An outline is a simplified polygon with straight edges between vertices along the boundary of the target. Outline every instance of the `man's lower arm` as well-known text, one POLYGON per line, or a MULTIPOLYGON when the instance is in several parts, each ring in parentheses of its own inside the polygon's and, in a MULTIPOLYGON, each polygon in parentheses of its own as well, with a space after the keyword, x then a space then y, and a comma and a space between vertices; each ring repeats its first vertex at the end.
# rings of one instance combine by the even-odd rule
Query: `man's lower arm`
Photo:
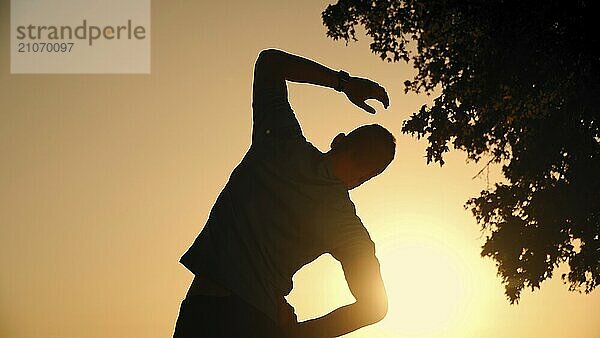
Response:
POLYGON ((280 50, 272 49, 262 51, 271 58, 272 62, 277 64, 279 73, 288 81, 303 83, 307 83, 332 88, 336 88, 338 85, 338 72, 316 62, 306 58, 288 53, 280 50))
POLYGON ((377 322, 382 319, 385 313, 381 314, 377 313, 372 307, 365 304, 354 303, 339 308, 322 317, 299 323, 298 328, 299 333, 298 337, 305 337, 326 338, 337 337, 351 332, 363 327, 377 322))

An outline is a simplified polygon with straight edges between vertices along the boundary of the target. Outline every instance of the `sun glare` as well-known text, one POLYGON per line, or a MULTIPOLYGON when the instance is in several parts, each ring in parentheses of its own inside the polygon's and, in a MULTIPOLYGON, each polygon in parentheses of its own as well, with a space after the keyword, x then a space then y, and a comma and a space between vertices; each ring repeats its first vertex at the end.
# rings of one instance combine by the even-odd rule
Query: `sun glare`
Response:
POLYGON ((418 221, 429 226, 412 226, 404 229, 411 229, 403 233, 394 233, 394 240, 386 243, 379 254, 389 301, 389 310, 385 322, 386 333, 392 336, 397 333, 422 337, 448 337, 465 329, 465 322, 474 320, 473 314, 469 314, 475 301, 473 294, 480 285, 476 280, 480 277, 469 265, 469 261, 460 239, 449 237, 447 231, 448 221, 436 222, 430 219, 426 220, 414 217, 413 222, 418 221))
POLYGON ((404 332, 412 332, 416 334, 424 334, 442 330, 453 324, 462 314, 465 304, 465 279, 456 260, 447 250, 424 243, 399 248, 392 255, 386 255, 385 259, 393 261, 393 265, 398 269, 383 273, 388 287, 388 294, 390 305, 388 317, 394 321, 396 327, 404 332))

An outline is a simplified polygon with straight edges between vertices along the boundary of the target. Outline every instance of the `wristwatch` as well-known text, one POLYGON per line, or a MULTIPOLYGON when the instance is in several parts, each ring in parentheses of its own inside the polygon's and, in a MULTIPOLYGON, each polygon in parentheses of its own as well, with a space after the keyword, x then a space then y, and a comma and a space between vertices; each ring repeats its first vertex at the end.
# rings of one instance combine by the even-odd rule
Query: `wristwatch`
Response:
POLYGON ((348 83, 349 83, 350 79, 349 73, 345 72, 347 71, 339 70, 337 74, 338 79, 338 83, 335 89, 339 92, 342 92, 345 88, 348 83))

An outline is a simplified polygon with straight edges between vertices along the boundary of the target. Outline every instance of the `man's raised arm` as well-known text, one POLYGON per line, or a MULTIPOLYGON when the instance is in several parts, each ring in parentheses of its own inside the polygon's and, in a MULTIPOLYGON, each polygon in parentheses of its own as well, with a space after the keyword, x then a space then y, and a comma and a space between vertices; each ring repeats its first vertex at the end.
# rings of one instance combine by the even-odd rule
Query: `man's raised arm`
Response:
POLYGON ((261 52, 256 62, 254 74, 254 97, 264 89, 276 90, 283 93, 287 93, 285 80, 300 83, 307 83, 337 89, 344 92, 350 101, 359 107, 372 114, 376 112, 374 108, 364 102, 368 99, 375 99, 381 102, 386 109, 389 104, 389 98, 384 88, 378 84, 370 80, 362 78, 347 76, 342 72, 338 72, 306 58, 275 49, 266 49, 261 52))

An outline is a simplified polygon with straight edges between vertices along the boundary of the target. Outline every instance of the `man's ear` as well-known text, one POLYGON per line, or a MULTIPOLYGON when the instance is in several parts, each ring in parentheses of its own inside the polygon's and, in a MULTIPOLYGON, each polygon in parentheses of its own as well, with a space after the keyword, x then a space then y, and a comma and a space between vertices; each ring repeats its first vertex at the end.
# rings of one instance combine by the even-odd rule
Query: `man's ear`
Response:
POLYGON ((332 141, 331 145, 331 149, 333 149, 339 146, 344 139, 345 139, 346 135, 343 133, 339 133, 332 141))

